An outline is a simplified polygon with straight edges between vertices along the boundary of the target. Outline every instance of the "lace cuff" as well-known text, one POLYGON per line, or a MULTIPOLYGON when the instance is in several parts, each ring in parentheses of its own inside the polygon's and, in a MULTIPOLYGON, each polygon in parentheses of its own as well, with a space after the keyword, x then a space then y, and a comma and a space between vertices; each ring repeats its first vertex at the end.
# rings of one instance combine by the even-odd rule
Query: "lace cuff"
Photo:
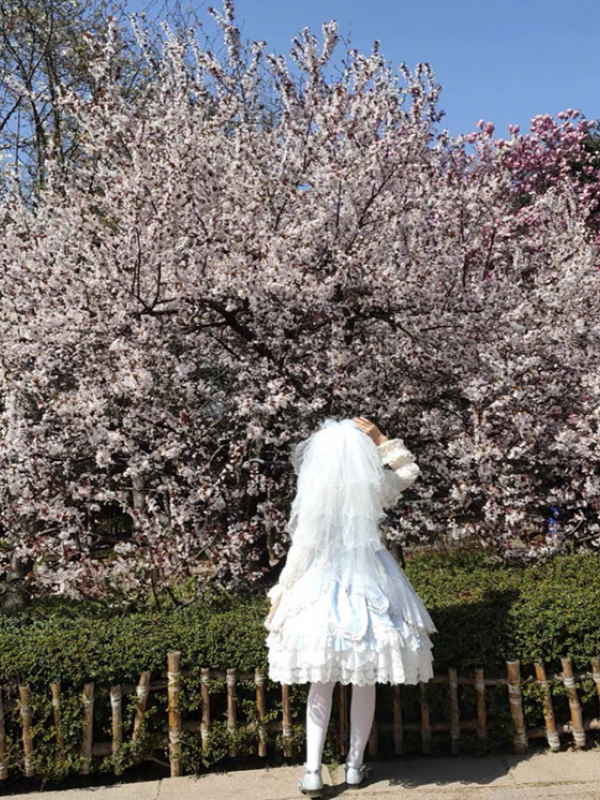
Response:
POLYGON ((273 603, 279 598, 280 598, 284 591, 284 587, 278 583, 273 586, 267 593, 267 597, 269 597, 273 603))
POLYGON ((378 445, 378 450, 383 463, 396 471, 402 466, 410 464, 414 462, 414 456, 405 446, 402 439, 390 439, 382 444, 378 445))
POLYGON ((405 464, 394 470, 399 479, 399 490, 402 492, 411 486, 416 480, 422 471, 413 460, 412 462, 405 464))
POLYGON ((268 591, 267 595, 273 602, 283 594, 285 590, 289 589, 307 569, 314 557, 315 552, 293 542, 287 554, 285 565, 279 577, 279 582, 268 591))

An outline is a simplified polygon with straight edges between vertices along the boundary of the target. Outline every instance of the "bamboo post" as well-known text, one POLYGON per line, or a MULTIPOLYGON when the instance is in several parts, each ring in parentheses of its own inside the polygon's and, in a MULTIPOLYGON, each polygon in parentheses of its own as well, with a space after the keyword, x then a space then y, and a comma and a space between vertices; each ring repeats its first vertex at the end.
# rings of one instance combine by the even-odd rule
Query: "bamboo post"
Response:
MULTIPOLYGON (((110 689, 111 721, 112 721, 112 740, 111 751, 114 756, 118 753, 123 741, 122 716, 122 694, 120 685, 112 685, 110 689)), ((121 770, 115 766, 115 774, 120 774, 121 770)))
POLYGON ((283 749, 285 757, 292 757, 292 752, 291 741, 292 733, 289 685, 282 684, 282 727, 283 749))
POLYGON ((576 748, 582 748, 586 746, 585 732, 581 707, 577 693, 571 658, 565 656, 561 661, 563 669, 563 682, 568 691, 573 737, 576 748))
POLYGON ((431 730, 430 715, 426 683, 419 683, 420 693, 421 723, 421 738, 422 754, 431 754, 431 730))
POLYGON ((600 656, 597 656, 591 659, 592 667, 592 676, 597 689, 598 694, 600 699, 600 656))
POLYGON ((139 740, 141 733, 142 725, 147 708, 151 675, 150 671, 142 671, 138 684, 136 688, 136 708, 133 727, 132 738, 132 743, 134 747, 139 740))
POLYGON ((237 735, 237 701, 236 686, 237 678, 235 669, 228 669, 226 673, 227 695, 227 724, 228 730, 232 738, 229 750, 229 755, 233 757, 237 756, 237 744, 235 740, 237 735))
POLYGON ((480 739, 484 740, 488 738, 487 713, 486 707, 484 671, 481 667, 475 670, 475 679, 474 683, 476 694, 477 732, 480 739))
POLYGON ((83 734, 81 752, 82 757, 81 774, 89 774, 91 770, 93 741, 93 721, 94 699, 94 683, 88 683, 84 685, 82 694, 83 712, 83 734))
POLYGON ((450 728, 451 752, 454 756, 459 753, 460 721, 460 712, 458 698, 458 678, 456 668, 450 667, 448 671, 449 692, 450 706, 450 728))
POLYGON ((65 742, 61 724, 61 687, 60 683, 52 683, 50 686, 51 691, 53 716, 55 736, 58 749, 62 756, 65 751, 65 742))
POLYGON ((181 733, 180 695, 181 689, 181 652, 169 652, 167 656, 167 681, 168 705, 169 751, 170 771, 171 777, 177 777, 181 775, 180 747, 181 733))
POLYGON ((32 734, 32 723, 31 692, 29 686, 19 686, 20 709, 22 728, 22 736, 24 755, 24 772, 27 777, 32 777, 35 773, 33 760, 34 752, 32 734))
POLYGON ((511 715, 515 731, 513 740, 515 753, 525 753, 528 747, 522 703, 522 696, 520 684, 520 661, 506 661, 508 679, 507 684, 510 706, 511 715))
POLYGON ((258 750, 258 756, 263 757, 267 756, 266 741, 266 731, 264 721, 266 714, 265 680, 263 672, 259 669, 255 669, 256 698, 257 716, 258 750))
POLYGON ((339 715, 339 753, 342 758, 346 755, 347 751, 349 733, 348 726, 348 690, 346 686, 340 683, 339 686, 339 715))
POLYGON ((202 713, 200 731, 201 736, 202 752, 207 753, 210 730, 210 694, 209 690, 210 670, 206 668, 201 668, 201 687, 202 713))
POLYGON ((403 746, 402 708, 401 703, 401 685, 394 685, 393 712, 393 731, 394 751, 396 755, 402 755, 403 746))
POLYGON ((5 721, 3 695, 3 690, 0 685, 0 780, 6 780, 8 777, 8 770, 6 764, 6 744, 5 721))
POLYGON ((542 693, 543 712, 545 721, 546 737, 551 750, 556 752, 560 750, 560 739, 557 731, 554 713, 552 703, 551 693, 544 666, 538 663, 535 666, 536 677, 540 686, 542 693))

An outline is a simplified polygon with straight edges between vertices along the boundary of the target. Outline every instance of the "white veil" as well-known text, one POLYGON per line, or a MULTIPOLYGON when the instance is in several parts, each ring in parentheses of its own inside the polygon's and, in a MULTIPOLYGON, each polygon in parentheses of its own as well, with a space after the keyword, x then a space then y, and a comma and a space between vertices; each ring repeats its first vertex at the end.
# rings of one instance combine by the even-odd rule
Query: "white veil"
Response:
POLYGON ((384 475, 376 444, 348 418, 340 422, 330 419, 325 421, 320 430, 296 447, 292 457, 292 463, 298 475, 298 486, 287 528, 294 544, 332 557, 339 551, 346 552, 367 547, 381 548, 379 522, 384 516, 381 498, 384 475))
MULTIPOLYGON (((269 629, 284 638, 284 645, 297 654, 298 663, 303 665, 313 656, 319 664, 323 652, 335 642, 343 649, 347 647, 347 640, 361 641, 367 635, 374 618, 376 625, 382 614, 389 614, 397 625, 402 626, 406 638, 414 637, 418 628, 436 630, 423 604, 381 540, 379 522, 384 516, 382 501, 384 495, 385 473, 377 448, 373 441, 348 418, 340 422, 328 419, 318 431, 297 446, 292 456, 292 462, 298 475, 297 491, 286 528, 293 540, 280 581, 284 590, 269 629), (301 610, 306 608, 312 609, 309 627, 301 610)), ((391 629, 387 621, 384 626, 388 634, 391 629)))

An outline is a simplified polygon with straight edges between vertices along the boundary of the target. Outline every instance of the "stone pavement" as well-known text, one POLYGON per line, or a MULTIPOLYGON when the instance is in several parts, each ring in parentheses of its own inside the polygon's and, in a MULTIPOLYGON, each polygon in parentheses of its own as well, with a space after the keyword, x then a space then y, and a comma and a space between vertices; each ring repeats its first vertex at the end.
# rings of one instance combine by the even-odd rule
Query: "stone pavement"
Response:
MULTIPOLYGON (((347 788, 343 782, 343 769, 325 770, 325 798, 345 797, 354 800, 528 800, 563 798, 570 800, 600 800, 600 749, 584 752, 571 752, 525 756, 471 757, 402 759, 396 762, 372 763, 373 775, 368 784, 358 790, 347 788)), ((125 783, 113 786, 26 794, 21 797, 31 800, 298 800, 297 780, 302 768, 294 767, 279 768, 207 774, 199 777, 185 777, 137 783, 125 783)))

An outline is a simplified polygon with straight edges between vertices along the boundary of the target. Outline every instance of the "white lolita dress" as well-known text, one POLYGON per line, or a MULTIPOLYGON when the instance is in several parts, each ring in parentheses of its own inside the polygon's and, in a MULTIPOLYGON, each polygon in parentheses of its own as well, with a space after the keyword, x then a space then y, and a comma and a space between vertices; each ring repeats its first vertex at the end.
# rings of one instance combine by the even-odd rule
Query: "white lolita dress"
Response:
POLYGON ((283 684, 326 682, 363 685, 376 683, 411 684, 428 681, 433 675, 430 634, 436 630, 426 607, 381 540, 379 524, 384 515, 383 509, 396 503, 403 491, 414 483, 420 472, 411 454, 400 439, 389 440, 378 447, 348 419, 341 422, 328 421, 323 428, 298 447, 292 459, 298 475, 298 489, 287 528, 293 541, 278 583, 267 594, 277 606, 268 628, 269 678, 283 684))

